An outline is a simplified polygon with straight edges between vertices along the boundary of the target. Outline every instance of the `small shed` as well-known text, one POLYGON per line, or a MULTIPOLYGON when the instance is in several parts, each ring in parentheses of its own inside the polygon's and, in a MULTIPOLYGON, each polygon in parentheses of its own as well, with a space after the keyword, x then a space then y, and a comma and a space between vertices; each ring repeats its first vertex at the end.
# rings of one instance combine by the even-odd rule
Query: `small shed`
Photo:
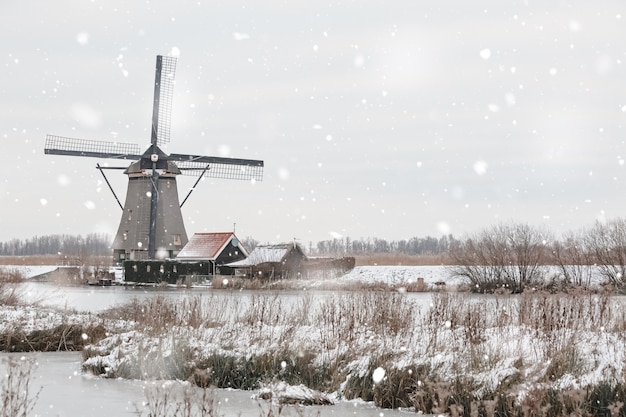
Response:
POLYGON ((293 243, 286 244, 268 245, 257 246, 246 259, 230 263, 227 266, 235 269, 235 274, 252 278, 253 277, 261 278, 278 279, 294 278, 299 276, 302 272, 307 258, 299 244, 293 243))
POLYGON ((196 233, 190 238, 188 242, 178 254, 175 259, 180 262, 208 262, 211 264, 210 273, 214 275, 219 274, 230 275, 235 271, 226 265, 233 262, 244 260, 249 255, 233 232, 213 232, 211 233, 196 233))

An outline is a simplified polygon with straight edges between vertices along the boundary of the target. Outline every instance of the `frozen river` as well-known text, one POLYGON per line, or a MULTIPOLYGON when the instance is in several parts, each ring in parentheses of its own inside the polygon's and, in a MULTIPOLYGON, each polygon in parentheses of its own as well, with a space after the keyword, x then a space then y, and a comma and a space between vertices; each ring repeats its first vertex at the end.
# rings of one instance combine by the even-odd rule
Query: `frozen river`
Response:
MULTIPOLYGON (((27 283, 23 285, 27 301, 40 301, 43 305, 96 313, 111 307, 128 302, 134 299, 141 299, 153 297, 157 295, 163 295, 174 298, 181 298, 198 295, 207 294, 213 297, 246 298, 254 294, 279 294, 283 301, 295 300, 301 297, 306 291, 288 290, 279 291, 247 290, 214 290, 208 287, 189 288, 153 287, 116 286, 104 287, 91 286, 69 287, 62 287, 45 283, 27 283)), ((431 293, 407 293, 406 296, 412 298, 423 309, 428 307, 431 302, 431 293)), ((320 298, 337 293, 333 291, 307 290, 320 298)))
MULTIPOLYGON (((44 417, 85 417, 138 416, 137 410, 142 410, 143 393, 145 382, 141 381, 117 379, 104 379, 81 373, 81 352, 59 352, 57 353, 35 353, 23 355, 35 359, 37 363, 31 387, 32 395, 39 391, 39 396, 34 409, 30 415, 44 417)), ((259 403, 252 396, 253 392, 233 390, 216 390, 218 401, 218 414, 227 417, 260 417, 259 403)), ((395 410, 382 410, 361 402, 345 402, 330 406, 306 407, 303 417, 310 416, 325 416, 344 417, 353 416, 376 417, 386 416, 397 417, 408 413, 395 410)), ((301 416, 293 406, 283 416, 301 416)), ((266 411, 268 407, 268 402, 262 402, 266 411)), ((2 353, 0 358, 5 358, 10 354, 2 353)), ((24 354, 11 354, 19 356, 24 354)))

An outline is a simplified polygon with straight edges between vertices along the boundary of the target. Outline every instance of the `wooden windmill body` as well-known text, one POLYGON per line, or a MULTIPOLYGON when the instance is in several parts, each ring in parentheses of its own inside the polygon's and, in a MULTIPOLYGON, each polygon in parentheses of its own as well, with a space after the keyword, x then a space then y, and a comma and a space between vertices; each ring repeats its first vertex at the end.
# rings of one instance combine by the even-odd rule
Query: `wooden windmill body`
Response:
POLYGON ((120 263, 126 260, 161 259, 174 257, 188 241, 181 210, 182 206, 202 177, 261 181, 263 176, 264 161, 183 154, 166 154, 158 146, 169 142, 171 113, 176 57, 157 56, 155 76, 154 100, 150 146, 142 154, 137 144, 97 141, 47 135, 44 153, 49 154, 114 159, 135 160, 129 167, 104 167, 97 165, 122 210, 121 220, 113 244, 114 259, 120 263), (104 173, 103 169, 123 169, 128 178, 128 185, 123 207, 104 173), (184 200, 180 204, 176 177, 181 174, 197 175, 198 179, 184 200))

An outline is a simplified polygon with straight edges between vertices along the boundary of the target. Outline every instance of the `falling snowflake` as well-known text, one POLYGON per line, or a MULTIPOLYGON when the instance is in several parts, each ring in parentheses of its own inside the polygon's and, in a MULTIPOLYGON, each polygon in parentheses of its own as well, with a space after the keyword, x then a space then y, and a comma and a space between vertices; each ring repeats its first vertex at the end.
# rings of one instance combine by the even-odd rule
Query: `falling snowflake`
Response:
POLYGON ((89 34, 86 32, 81 32, 77 34, 76 39, 77 43, 83 46, 87 45, 89 42, 89 34))
POLYGON ((372 375, 373 382, 376 384, 381 383, 385 376, 385 371, 383 368, 379 367, 375 369, 372 375))
POLYGON ((487 170, 488 165, 487 164, 484 160, 479 160, 474 163, 473 168, 476 174, 481 175, 481 176, 485 174, 487 170))

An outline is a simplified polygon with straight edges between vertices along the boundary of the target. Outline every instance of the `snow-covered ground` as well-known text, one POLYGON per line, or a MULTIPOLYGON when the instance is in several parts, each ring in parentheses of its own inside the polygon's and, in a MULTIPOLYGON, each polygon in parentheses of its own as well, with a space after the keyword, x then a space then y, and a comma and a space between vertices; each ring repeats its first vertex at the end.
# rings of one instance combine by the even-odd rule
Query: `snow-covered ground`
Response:
POLYGON ((436 283, 444 282, 448 285, 456 285, 464 282, 461 278, 453 277, 449 267, 445 266, 357 266, 347 274, 341 277, 339 281, 346 282, 357 282, 369 284, 382 283, 392 286, 399 286, 417 283, 421 277, 426 285, 436 285, 436 283))
POLYGON ((20 276, 28 279, 36 277, 56 270, 63 267, 56 265, 40 265, 36 266, 24 265, 0 265, 0 270, 13 271, 20 274, 20 276))
MULTIPOLYGON (((340 282, 349 282, 371 284, 386 284, 393 287, 398 287, 404 285, 414 284, 421 278, 428 287, 432 288, 444 282, 447 286, 456 286, 470 283, 466 278, 455 276, 451 266, 358 266, 339 279, 340 282)), ((589 284, 594 285, 599 285, 607 280, 602 276, 598 267, 591 267, 589 284)), ((541 266, 541 275, 547 280, 560 274, 560 270, 555 266, 541 266)))

